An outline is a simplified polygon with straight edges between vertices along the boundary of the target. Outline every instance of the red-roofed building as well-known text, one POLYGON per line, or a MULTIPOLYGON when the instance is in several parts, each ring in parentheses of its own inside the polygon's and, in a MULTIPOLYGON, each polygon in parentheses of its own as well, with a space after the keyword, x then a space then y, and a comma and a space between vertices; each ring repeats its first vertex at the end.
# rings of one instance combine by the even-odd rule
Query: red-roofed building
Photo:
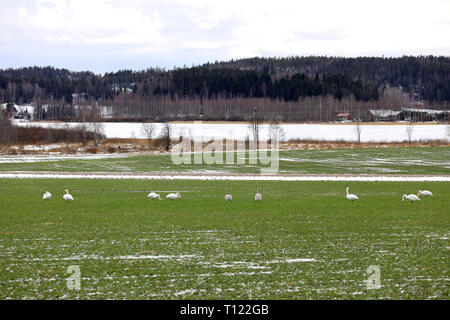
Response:
POLYGON ((351 120, 351 114, 349 113, 338 113, 336 116, 336 120, 339 121, 346 121, 351 120))

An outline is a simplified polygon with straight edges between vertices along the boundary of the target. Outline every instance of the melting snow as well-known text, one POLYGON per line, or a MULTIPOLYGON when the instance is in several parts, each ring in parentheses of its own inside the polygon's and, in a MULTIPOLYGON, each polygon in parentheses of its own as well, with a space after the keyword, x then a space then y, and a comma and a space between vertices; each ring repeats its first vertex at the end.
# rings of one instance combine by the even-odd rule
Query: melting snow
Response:
POLYGON ((268 175, 201 175, 201 171, 196 175, 172 174, 131 174, 109 173, 94 174, 76 173, 56 173, 22 172, 8 173, 0 172, 0 178, 9 178, 40 179, 44 178, 65 179, 124 179, 147 180, 213 180, 256 181, 395 181, 399 182, 408 181, 441 181, 445 182, 450 181, 450 176, 394 176, 372 175, 292 175, 288 176, 268 175))

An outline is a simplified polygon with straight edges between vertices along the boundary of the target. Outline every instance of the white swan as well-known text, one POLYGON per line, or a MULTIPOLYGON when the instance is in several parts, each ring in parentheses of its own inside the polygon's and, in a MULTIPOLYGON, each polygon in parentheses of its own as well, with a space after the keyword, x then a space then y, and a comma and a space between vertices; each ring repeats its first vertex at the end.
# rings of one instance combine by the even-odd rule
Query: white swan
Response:
POLYGON ((161 199, 160 195, 155 193, 156 192, 151 192, 148 194, 148 198, 149 198, 153 200, 157 198, 160 200, 161 200, 161 199))
POLYGON ((262 200, 262 196, 260 192, 260 189, 258 189, 257 193, 255 195, 255 201, 260 201, 262 200))
POLYGON ((173 200, 179 198, 181 198, 181 196, 179 192, 175 193, 171 193, 166 196, 167 199, 173 200))
POLYGON ((426 196, 433 196, 432 192, 427 190, 419 190, 417 196, 421 195, 426 196))
POLYGON ((66 189, 65 192, 67 193, 63 195, 63 199, 67 202, 68 201, 73 201, 74 199, 72 195, 68 193, 70 192, 66 189))
POLYGON ((346 197, 347 199, 352 201, 354 200, 358 200, 359 198, 355 195, 353 194, 349 194, 349 187, 347 187, 346 190, 346 197))
POLYGON ((417 196, 413 194, 409 194, 409 195, 404 194, 402 198, 402 202, 403 201, 406 199, 411 201, 412 202, 420 200, 421 199, 417 196))
POLYGON ((225 197, 226 202, 228 202, 232 201, 232 196, 233 195, 229 194, 228 186, 227 189, 225 197))
POLYGON ((44 194, 42 199, 45 200, 47 200, 51 198, 52 196, 53 195, 49 192, 47 190, 44 194))

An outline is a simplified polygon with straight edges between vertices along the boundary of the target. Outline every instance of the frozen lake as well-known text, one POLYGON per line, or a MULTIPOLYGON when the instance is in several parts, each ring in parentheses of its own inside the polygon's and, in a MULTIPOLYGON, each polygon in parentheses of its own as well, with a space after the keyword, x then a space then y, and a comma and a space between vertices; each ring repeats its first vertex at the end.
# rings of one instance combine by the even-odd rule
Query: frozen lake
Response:
MULTIPOLYGON (((180 136, 190 137, 194 139, 204 138, 203 140, 230 138, 238 140, 242 140, 251 135, 248 124, 242 123, 215 123, 209 122, 205 123, 182 122, 178 123, 171 123, 172 132, 171 133, 172 138, 177 138, 180 136)), ((352 141, 356 141, 355 125, 351 124, 282 124, 281 127, 285 134, 285 139, 339 140, 352 141)), ((406 124, 381 125, 367 125, 361 124, 361 142, 388 142, 403 141, 408 139, 406 124)), ((103 125, 104 134, 109 138, 145 138, 141 128, 141 123, 104 122, 103 125)), ((440 139, 450 141, 448 125, 424 124, 414 125, 412 136, 412 140, 419 140, 440 139)), ((62 127, 67 124, 59 123, 23 122, 17 122, 18 125, 43 126, 62 127)), ((261 140, 268 139, 269 125, 265 124, 260 127, 260 136, 261 140)), ((163 125, 160 123, 155 123, 155 136, 159 135, 163 125)), ((80 125, 78 123, 69 123, 66 125, 75 126, 80 125)))

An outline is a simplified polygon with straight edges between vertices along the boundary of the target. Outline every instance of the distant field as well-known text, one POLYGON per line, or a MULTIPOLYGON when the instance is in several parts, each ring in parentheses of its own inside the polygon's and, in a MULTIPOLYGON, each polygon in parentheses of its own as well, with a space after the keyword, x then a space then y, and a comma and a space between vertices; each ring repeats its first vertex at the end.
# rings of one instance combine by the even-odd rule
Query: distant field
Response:
POLYGON ((238 182, 106 180, 24 180, 0 179, 0 299, 237 299, 376 299, 449 299, 449 266, 449 224, 448 207, 450 191, 450 183, 384 182, 238 182), (71 265, 79 265, 81 272, 81 290, 77 292, 66 289, 67 268, 71 265), (367 268, 372 265, 380 266, 382 289, 366 290, 367 268), (431 189, 436 196, 414 203, 400 201, 402 193, 416 193, 418 189, 431 189), (146 196, 152 189, 164 195, 171 191, 181 191, 181 200, 148 200, 146 196), (347 201, 344 197, 346 185, 361 198, 358 202, 347 201), (71 203, 64 203, 61 196, 66 187, 76 199, 71 203), (227 184, 231 189, 234 202, 226 204, 223 198, 227 184), (262 187, 263 201, 255 204, 253 197, 257 187, 262 187), (45 189, 53 193, 53 198, 47 202, 40 199, 45 189))
MULTIPOLYGON (((423 175, 442 174, 450 174, 450 147, 424 147, 420 148, 392 148, 316 150, 303 150, 279 151, 279 173, 284 174, 415 174, 423 175)), ((89 172, 103 171, 110 172, 181 172, 256 173, 260 173, 260 164, 249 164, 249 154, 244 154, 234 155, 234 164, 183 164, 179 165, 172 163, 170 155, 133 155, 124 157, 76 160, 61 160, 57 157, 46 157, 42 158, 33 156, 13 157, 0 157, 0 171, 69 171, 74 172, 78 171, 89 172), (244 164, 237 164, 238 157, 244 164)), ((190 161, 194 162, 193 154, 190 161)))

